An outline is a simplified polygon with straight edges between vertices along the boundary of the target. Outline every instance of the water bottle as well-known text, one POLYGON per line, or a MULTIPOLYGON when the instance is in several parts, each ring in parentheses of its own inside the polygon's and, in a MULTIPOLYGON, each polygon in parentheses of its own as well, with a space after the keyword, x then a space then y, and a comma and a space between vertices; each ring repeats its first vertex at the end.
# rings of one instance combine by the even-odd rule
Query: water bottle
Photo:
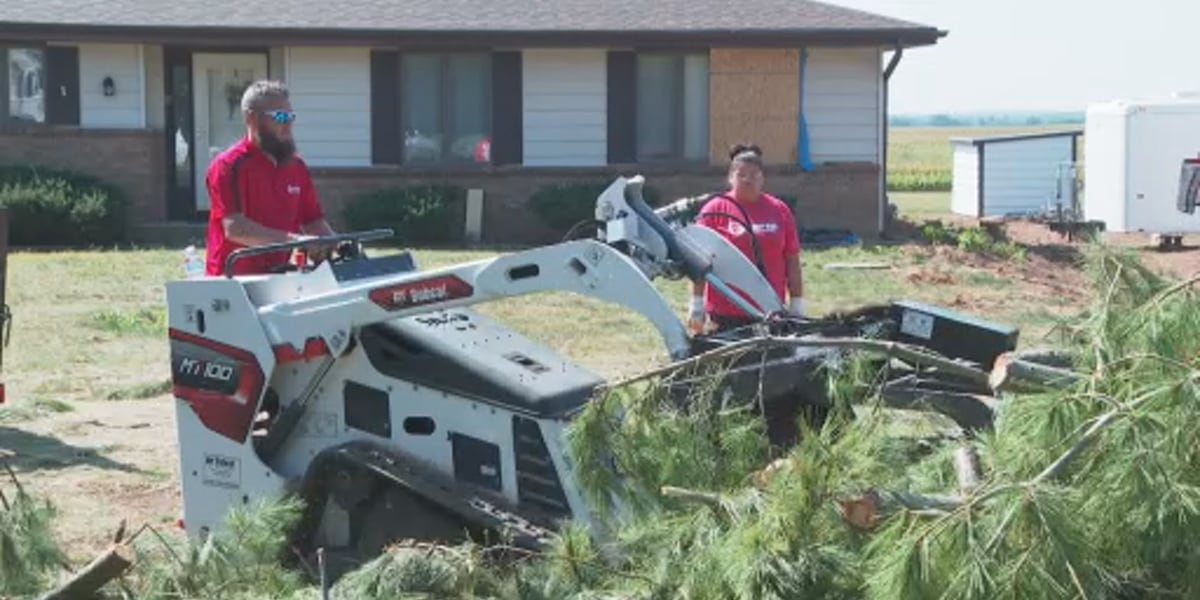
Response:
POLYGON ((196 279, 204 277, 205 271, 204 262, 197 252, 195 246, 188 246, 184 251, 184 271, 186 279, 196 279))

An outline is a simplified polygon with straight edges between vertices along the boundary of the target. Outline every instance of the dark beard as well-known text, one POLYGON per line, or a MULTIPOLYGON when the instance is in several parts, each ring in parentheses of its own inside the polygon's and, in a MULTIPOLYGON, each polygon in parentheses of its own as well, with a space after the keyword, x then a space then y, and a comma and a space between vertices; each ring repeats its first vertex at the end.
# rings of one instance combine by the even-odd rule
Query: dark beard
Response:
POLYGON ((259 145, 263 151, 274 158, 277 163, 283 163, 292 157, 295 152, 295 146, 294 141, 289 140, 285 141, 266 132, 259 132, 259 145))

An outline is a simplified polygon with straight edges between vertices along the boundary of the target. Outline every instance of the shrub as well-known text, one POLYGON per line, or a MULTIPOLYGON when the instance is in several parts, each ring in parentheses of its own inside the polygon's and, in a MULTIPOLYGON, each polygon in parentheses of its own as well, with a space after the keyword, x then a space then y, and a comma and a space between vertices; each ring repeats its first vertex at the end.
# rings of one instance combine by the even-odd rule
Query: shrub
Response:
POLYGON ((961 228, 946 224, 939 220, 926 220, 920 227, 921 236, 932 245, 953 245, 964 251, 982 254, 987 254, 1002 258, 1021 260, 1026 259, 1026 251, 1024 246, 1014 242, 996 238, 984 228, 977 226, 965 227, 961 228))
POLYGON ((398 188, 387 188, 355 196, 343 210, 343 217, 347 225, 354 230, 389 228, 395 230, 395 243, 437 245, 458 243, 462 241, 465 215, 465 189, 447 185, 424 185, 398 188))
MULTIPOLYGON (((607 180, 596 182, 576 182, 553 184, 540 188, 528 201, 528 205, 548 227, 558 232, 565 233, 570 228, 581 222, 593 219, 596 199, 613 181, 607 180)), ((660 199, 660 192, 646 184, 643 188, 643 197, 650 206, 658 206, 660 199)))
POLYGON ((0 206, 8 207, 10 243, 14 245, 57 245, 80 246, 117 243, 125 239, 125 198, 116 188, 96 178, 64 170, 27 166, 0 166, 0 206))

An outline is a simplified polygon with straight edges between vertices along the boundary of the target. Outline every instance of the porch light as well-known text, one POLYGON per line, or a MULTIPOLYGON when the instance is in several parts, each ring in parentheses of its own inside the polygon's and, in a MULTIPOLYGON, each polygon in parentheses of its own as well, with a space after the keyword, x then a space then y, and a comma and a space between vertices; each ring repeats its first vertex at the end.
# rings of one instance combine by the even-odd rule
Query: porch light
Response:
POLYGON ((114 96, 116 92, 115 87, 115 83, 111 76, 106 76, 104 79, 102 84, 103 88, 103 95, 109 97, 114 96))

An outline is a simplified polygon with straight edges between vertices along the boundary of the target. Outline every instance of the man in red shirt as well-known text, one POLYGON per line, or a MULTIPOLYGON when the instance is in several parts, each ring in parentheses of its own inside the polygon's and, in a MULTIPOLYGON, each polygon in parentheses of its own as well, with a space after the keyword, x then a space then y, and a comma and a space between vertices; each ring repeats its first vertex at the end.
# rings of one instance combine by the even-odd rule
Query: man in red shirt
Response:
MULTIPOLYGON (((210 202, 206 268, 206 275, 223 275, 226 258, 239 248, 292 241, 333 234, 317 198, 307 166, 296 152, 292 129, 295 114, 292 110, 287 87, 280 82, 260 81, 250 85, 244 93, 241 104, 246 127, 246 136, 213 159, 207 172, 206 181, 210 202)), ((291 253, 286 250, 242 258, 234 266, 234 275, 266 273, 287 263, 291 253)))
MULTIPOLYGON (((736 145, 730 153, 729 191, 708 201, 701 209, 696 219, 697 223, 715 230, 734 245, 754 263, 758 260, 754 246, 756 240, 761 261, 760 269, 780 300, 789 306, 789 312, 798 316, 803 315, 803 284, 799 259, 800 247, 794 216, 785 202, 763 191, 763 167, 761 151, 757 146, 736 145), (743 222, 747 222, 754 231, 748 231, 743 222)), ((753 319, 719 291, 701 281, 693 282, 693 296, 689 312, 689 326, 693 332, 702 331, 706 325, 706 316, 720 330, 751 323, 753 319)), ((732 286, 751 305, 761 309, 743 292, 732 286)))

